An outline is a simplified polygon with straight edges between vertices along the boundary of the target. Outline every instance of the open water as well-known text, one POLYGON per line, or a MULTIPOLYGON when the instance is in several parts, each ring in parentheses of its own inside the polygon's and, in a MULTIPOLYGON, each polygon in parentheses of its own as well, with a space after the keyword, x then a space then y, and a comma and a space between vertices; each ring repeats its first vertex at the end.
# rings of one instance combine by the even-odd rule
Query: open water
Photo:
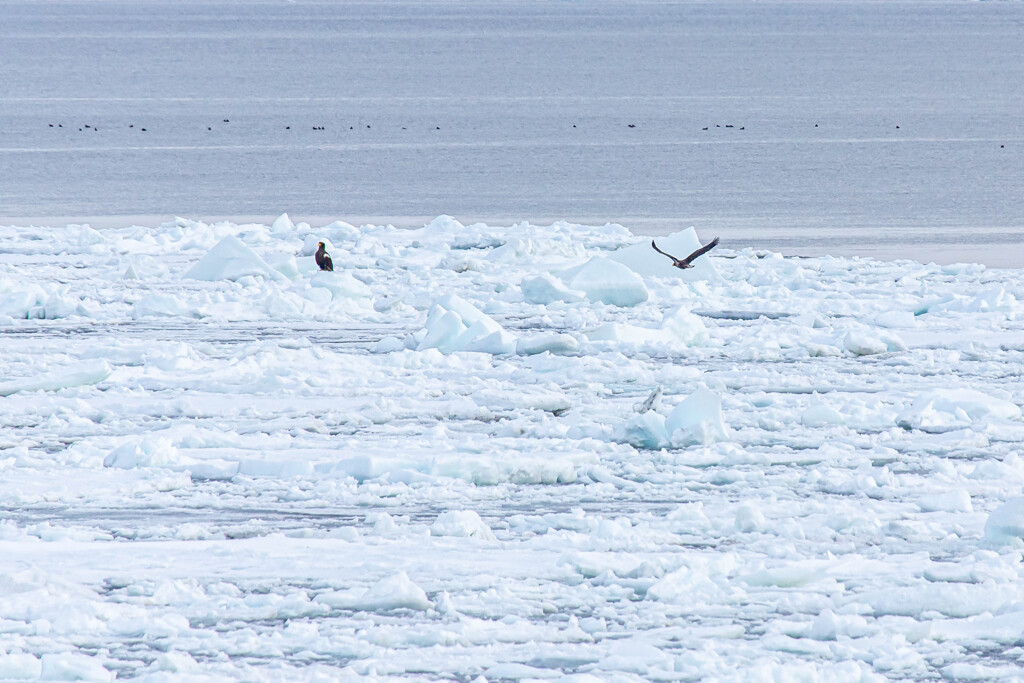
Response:
POLYGON ((792 255, 835 254, 1024 266, 1024 4, 993 2, 458 2, 234 2, 226 0, 64 2, 0 0, 0 224, 90 222, 97 226, 223 216, 268 220, 286 210, 297 220, 366 220, 418 226, 435 215, 450 214, 464 222, 619 222, 638 232, 662 234, 694 224, 705 239, 719 233, 725 246, 764 248, 792 255))

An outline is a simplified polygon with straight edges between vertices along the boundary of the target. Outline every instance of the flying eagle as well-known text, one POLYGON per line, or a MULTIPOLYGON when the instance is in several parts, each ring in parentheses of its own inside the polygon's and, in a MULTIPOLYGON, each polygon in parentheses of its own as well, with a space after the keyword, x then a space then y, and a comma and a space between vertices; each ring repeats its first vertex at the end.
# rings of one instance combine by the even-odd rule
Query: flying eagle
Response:
POLYGON ((668 257, 672 260, 674 266, 681 269, 693 268, 692 262, 697 258, 714 248, 719 243, 719 238, 716 237, 706 245, 697 249, 683 259, 679 259, 659 249, 652 238, 652 246, 655 251, 668 257))
POLYGON ((321 271, 333 271, 333 262, 330 256, 326 251, 325 244, 324 242, 319 242, 317 251, 315 254, 315 261, 321 271))

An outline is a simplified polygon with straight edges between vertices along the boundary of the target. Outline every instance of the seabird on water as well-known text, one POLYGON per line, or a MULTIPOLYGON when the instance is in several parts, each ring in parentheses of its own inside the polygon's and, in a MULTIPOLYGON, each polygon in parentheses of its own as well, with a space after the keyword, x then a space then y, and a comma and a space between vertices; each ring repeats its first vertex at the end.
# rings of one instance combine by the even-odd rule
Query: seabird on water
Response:
POLYGON ((315 254, 315 261, 321 271, 333 271, 333 262, 330 256, 326 251, 325 244, 324 242, 319 242, 317 251, 315 254))
POLYGON ((692 262, 697 258, 714 248, 719 243, 719 238, 716 237, 706 245, 696 250, 683 259, 679 259, 665 252, 658 248, 654 240, 652 238, 652 246, 655 251, 668 257, 672 260, 674 266, 681 269, 693 268, 692 262))

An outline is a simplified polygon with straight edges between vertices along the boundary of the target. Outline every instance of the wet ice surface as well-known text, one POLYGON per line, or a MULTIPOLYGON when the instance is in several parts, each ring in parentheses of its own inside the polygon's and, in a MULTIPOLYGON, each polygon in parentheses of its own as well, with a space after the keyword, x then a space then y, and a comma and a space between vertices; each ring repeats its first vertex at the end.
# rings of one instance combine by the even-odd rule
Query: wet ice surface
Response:
POLYGON ((154 225, 172 217, 257 216, 269 221, 282 210, 331 217, 420 218, 418 226, 440 214, 488 224, 615 221, 661 235, 694 225, 726 236, 733 245, 768 248, 789 255, 859 255, 1022 268, 1024 153, 1024 41, 1020 40, 1024 8, 1017 2, 721 2, 709 3, 527 2, 245 3, 217 0, 85 3, 6 0, 0 25, 0 223, 26 225, 9 217, 159 216, 154 225))
MULTIPOLYGON (((1023 521, 1021 271, 840 258, 795 259, 723 244, 685 273, 673 269, 641 238, 618 226, 464 226, 443 216, 418 231, 383 226, 177 223, 101 231, 72 225, 58 243, 47 228, 0 228, 0 425, 0 677, 298 680, 365 675, 373 678, 643 680, 1015 678, 1021 667, 1023 521), (316 273, 312 252, 325 239, 339 272, 316 273)), ((684 254, 697 237, 688 231, 658 239, 664 249, 684 254)))

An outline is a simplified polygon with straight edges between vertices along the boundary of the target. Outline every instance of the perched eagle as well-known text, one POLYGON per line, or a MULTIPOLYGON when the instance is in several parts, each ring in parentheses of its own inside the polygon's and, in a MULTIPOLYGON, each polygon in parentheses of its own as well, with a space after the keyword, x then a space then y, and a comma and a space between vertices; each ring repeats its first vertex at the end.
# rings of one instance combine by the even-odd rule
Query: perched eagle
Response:
POLYGON ((716 237, 706 245, 694 251, 683 259, 679 259, 659 249, 652 238, 652 246, 655 251, 668 257, 672 260, 674 266, 681 269, 693 268, 692 262, 697 258, 714 248, 719 243, 719 238, 716 237))
POLYGON ((315 254, 315 261, 321 271, 333 271, 333 262, 330 255, 326 252, 325 243, 323 242, 319 242, 317 251, 315 254))

